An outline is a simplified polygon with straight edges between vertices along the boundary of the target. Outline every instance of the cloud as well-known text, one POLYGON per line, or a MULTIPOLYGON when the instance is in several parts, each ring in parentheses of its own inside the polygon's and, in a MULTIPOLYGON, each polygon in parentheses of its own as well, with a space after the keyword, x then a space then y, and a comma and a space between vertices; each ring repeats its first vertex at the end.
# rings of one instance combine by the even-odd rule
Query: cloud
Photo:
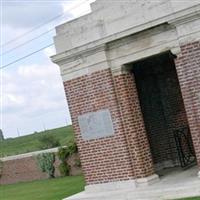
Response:
POLYGON ((57 66, 53 64, 49 65, 41 65, 19 66, 16 70, 12 71, 3 71, 3 121, 4 129, 9 136, 11 134, 9 130, 15 126, 15 125, 23 129, 27 133, 27 131, 37 129, 37 124, 34 124, 34 121, 42 117, 46 124, 47 127, 52 127, 49 121, 55 120, 55 124, 64 124, 67 117, 69 123, 70 121, 67 104, 65 98, 63 86, 59 70, 57 66), (25 124, 31 121, 33 122, 28 129, 24 128, 25 124), (56 113, 56 115, 51 115, 51 113, 56 113))
MULTIPOLYGON (((65 97, 62 81, 60 74, 59 67, 53 64, 49 60, 49 56, 55 54, 54 47, 46 49, 41 53, 28 58, 21 63, 27 63, 20 66, 20 62, 7 69, 3 70, 3 131, 7 137, 16 136, 16 130, 17 128, 25 134, 30 133, 34 131, 43 129, 43 123, 45 123, 46 128, 51 128, 61 126, 66 124, 66 119, 69 124, 71 121, 65 97)), ((40 4, 27 0, 25 4, 20 1, 8 1, 4 1, 3 14, 3 30, 1 30, 1 34, 3 34, 3 43, 23 34, 38 25, 47 21, 58 14, 66 12, 65 17, 55 21, 19 40, 6 46, 5 51, 10 49, 40 34, 44 31, 53 28, 58 24, 62 22, 66 22, 69 18, 78 17, 90 11, 89 2, 93 2, 94 0, 87 1, 82 0, 70 1, 69 2, 65 1, 46 0, 48 3, 43 0, 44 3, 40 4)), ((4 57, 7 63, 21 57, 47 43, 51 43, 53 35, 52 33, 34 41, 34 42, 12 52, 4 57)))
POLYGON ((90 4, 91 3, 95 1, 95 0, 78 0, 74 1, 74 2, 70 4, 62 3, 63 8, 64 12, 68 12, 75 18, 79 17, 88 13, 91 11, 90 4))
POLYGON ((62 82, 59 74, 59 70, 57 66, 52 64, 47 66, 37 65, 23 66, 19 66, 17 70, 8 74, 4 74, 3 82, 5 87, 3 87, 4 109, 5 114, 9 113, 13 113, 19 111, 18 115, 31 117, 40 113, 47 112, 45 111, 59 109, 66 105, 62 82))
POLYGON ((49 58, 54 55, 56 54, 55 47, 53 46, 54 47, 49 47, 44 50, 44 54, 49 58))
POLYGON ((16 0, 12 1, 7 0, 3 2, 3 8, 2 17, 3 27, 1 31, 2 36, 2 41, 0 41, 0 45, 1 45, 22 35, 24 36, 18 39, 5 47, 3 50, 6 51, 37 36, 46 31, 53 28, 59 24, 64 23, 69 20, 75 18, 79 17, 90 12, 90 3, 96 0, 85 0, 63 1, 59 0, 55 1, 45 0, 38 2, 31 1, 21 2, 16 0), (47 24, 46 25, 34 30, 33 32, 30 32, 33 28, 40 26, 54 18, 59 15, 62 17, 59 17, 47 24), (26 35, 22 34, 29 32, 30 33, 26 35))
POLYGON ((38 25, 47 21, 52 18, 57 14, 61 14, 63 11, 61 3, 59 1, 55 4, 49 4, 47 1, 45 4, 44 0, 43 0, 43 4, 36 1, 35 3, 31 2, 10 2, 8 1, 4 2, 3 7, 2 17, 3 25, 7 25, 13 28, 29 28, 38 25))
MULTIPOLYGON (((1 28, 2 40, 0 43, 1 45, 15 38, 18 40, 12 42, 11 44, 7 45, 5 50, 7 50, 11 47, 13 47, 25 42, 53 28, 62 22, 72 18, 72 14, 68 12, 64 13, 63 4, 62 6, 62 1, 58 0, 59 1, 48 1, 50 0, 36 1, 12 1, 6 0, 8 1, 3 1, 2 16, 2 30, 1 28)), ((71 3, 71 1, 65 3, 66 5, 71 3)))

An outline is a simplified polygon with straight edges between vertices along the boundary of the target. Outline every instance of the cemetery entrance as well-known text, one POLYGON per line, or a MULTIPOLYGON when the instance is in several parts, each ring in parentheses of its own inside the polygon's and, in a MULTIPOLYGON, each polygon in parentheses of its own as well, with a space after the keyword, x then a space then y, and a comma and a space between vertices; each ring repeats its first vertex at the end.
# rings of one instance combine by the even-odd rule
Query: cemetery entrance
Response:
POLYGON ((179 167, 186 168, 194 163, 195 163, 195 155, 190 132, 181 92, 178 79, 174 62, 174 56, 169 52, 154 56, 134 63, 131 68, 135 78, 139 98, 144 121, 153 160, 155 168, 157 172, 163 169, 174 167, 179 167))

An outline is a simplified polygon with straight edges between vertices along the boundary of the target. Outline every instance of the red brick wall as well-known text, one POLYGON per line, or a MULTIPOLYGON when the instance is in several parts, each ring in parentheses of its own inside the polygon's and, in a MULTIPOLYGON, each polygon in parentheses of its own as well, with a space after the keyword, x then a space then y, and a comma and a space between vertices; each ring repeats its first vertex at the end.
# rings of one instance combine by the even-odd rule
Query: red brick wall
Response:
MULTIPOLYGON (((148 141, 140 106, 134 78, 131 74, 127 74, 115 76, 112 75, 110 69, 106 69, 87 75, 64 82, 65 91, 69 106, 76 138, 79 150, 86 182, 87 184, 102 183, 113 181, 126 180, 136 178, 140 178, 154 174, 154 169, 148 141), (103 109, 110 109, 114 127, 115 135, 104 138, 85 141, 82 139, 78 122, 78 116, 90 112, 94 112, 103 109)), ((182 55, 176 59, 176 64, 185 105, 197 155, 200 165, 200 147, 199 124, 200 102, 195 92, 200 93, 199 69, 200 59, 199 42, 182 46, 182 55)))
POLYGON ((131 159, 134 170, 135 177, 140 178, 152 175, 154 172, 151 154, 146 132, 144 124, 141 110, 136 87, 135 80, 133 74, 126 72, 128 73, 122 75, 114 76, 114 80, 118 102, 121 112, 121 117, 123 124, 123 130, 126 137, 127 142, 129 149, 131 159))
MULTIPOLYGON (((0 178, 0 184, 10 184, 20 182, 32 181, 35 180, 44 179, 48 178, 47 174, 42 172, 41 171, 38 166, 37 163, 36 159, 33 157, 25 157, 27 158, 23 158, 12 160, 4 161, 3 164, 3 168, 2 175, 0 178)), ((55 167, 56 167, 55 176, 60 176, 58 168, 59 162, 58 158, 57 160, 56 158, 55 167)))
MULTIPOLYGON (((32 157, 21 158, 12 160, 4 161, 3 164, 2 176, 0 178, 0 185, 3 184, 10 184, 14 183, 30 181, 43 179, 47 179, 48 177, 47 173, 43 173, 40 168, 39 168, 35 157, 31 156, 32 157)), ((71 168, 70 171, 70 175, 78 175, 82 174, 82 172, 80 166, 77 166, 76 161, 80 159, 78 154, 74 154, 69 157, 67 161, 71 168)), ((58 169, 60 162, 59 160, 56 156, 56 160, 54 164, 55 168, 55 177, 59 177, 60 176, 59 167, 58 169)))
POLYGON ((185 106, 190 129, 192 136, 196 154, 199 167, 200 167, 200 41, 188 44, 181 47, 181 55, 179 55, 175 61, 180 84, 185 106))
POLYGON ((118 104, 112 79, 112 75, 109 69, 100 71, 71 80, 64 83, 66 94, 68 101, 74 129, 76 134, 76 138, 82 163, 82 166, 87 184, 102 183, 111 181, 126 180, 132 179, 134 176, 125 136, 124 131, 121 120, 118 104), (80 134, 80 130, 78 122, 78 116, 85 113, 92 112, 96 111, 101 109, 109 109, 111 114, 115 133, 115 135, 100 139, 97 139, 86 141, 83 140, 80 134))

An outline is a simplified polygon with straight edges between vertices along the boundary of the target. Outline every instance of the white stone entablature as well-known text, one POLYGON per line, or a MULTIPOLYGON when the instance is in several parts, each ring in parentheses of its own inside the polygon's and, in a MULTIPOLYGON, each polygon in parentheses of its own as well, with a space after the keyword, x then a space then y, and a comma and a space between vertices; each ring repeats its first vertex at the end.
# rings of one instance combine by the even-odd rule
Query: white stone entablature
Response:
POLYGON ((57 27, 56 32, 57 34, 54 39, 57 53, 51 60, 60 66, 62 76, 64 81, 79 77, 102 69, 111 68, 114 73, 121 72, 121 66, 133 61, 169 50, 176 54, 180 53, 180 46, 200 39, 200 0, 187 1, 167 0, 159 0, 155 1, 151 0, 141 0, 111 1, 98 0, 91 4, 92 12, 87 15, 71 21, 57 27))

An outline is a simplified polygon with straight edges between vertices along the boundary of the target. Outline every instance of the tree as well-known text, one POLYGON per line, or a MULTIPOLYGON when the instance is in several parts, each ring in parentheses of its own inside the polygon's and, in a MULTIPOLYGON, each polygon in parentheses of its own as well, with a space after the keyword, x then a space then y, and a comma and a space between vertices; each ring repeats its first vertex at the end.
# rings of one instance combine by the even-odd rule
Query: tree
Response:
POLYGON ((0 128, 0 141, 3 141, 4 139, 3 132, 0 128))
POLYGON ((39 147, 42 149, 47 149, 56 147, 60 146, 60 144, 59 140, 52 135, 44 134, 46 135, 42 135, 38 138, 39 142, 39 147))

